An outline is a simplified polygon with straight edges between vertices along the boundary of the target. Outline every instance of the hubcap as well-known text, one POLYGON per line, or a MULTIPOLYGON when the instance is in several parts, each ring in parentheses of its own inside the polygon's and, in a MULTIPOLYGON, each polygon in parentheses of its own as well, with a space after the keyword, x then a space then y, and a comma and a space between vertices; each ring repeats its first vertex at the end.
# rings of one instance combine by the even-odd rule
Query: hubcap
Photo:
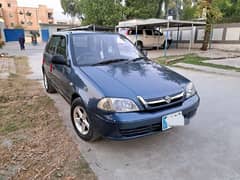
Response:
POLYGON ((76 106, 73 112, 73 117, 74 123, 77 129, 82 135, 86 135, 89 131, 89 127, 90 127, 86 111, 80 106, 76 106))
POLYGON ((46 75, 45 73, 43 77, 45 89, 48 89, 48 84, 46 75))

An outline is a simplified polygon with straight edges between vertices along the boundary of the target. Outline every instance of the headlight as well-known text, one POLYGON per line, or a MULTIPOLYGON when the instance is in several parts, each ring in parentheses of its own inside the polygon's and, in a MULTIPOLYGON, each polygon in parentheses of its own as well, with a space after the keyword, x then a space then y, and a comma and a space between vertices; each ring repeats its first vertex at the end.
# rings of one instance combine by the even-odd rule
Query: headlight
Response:
POLYGON ((185 90, 186 92, 186 98, 188 98, 196 94, 196 90, 194 85, 191 81, 190 83, 188 83, 185 90))
POLYGON ((117 98, 103 98, 98 102, 97 106, 99 109, 111 112, 128 112, 139 111, 139 108, 137 106, 133 101, 129 99, 117 98))

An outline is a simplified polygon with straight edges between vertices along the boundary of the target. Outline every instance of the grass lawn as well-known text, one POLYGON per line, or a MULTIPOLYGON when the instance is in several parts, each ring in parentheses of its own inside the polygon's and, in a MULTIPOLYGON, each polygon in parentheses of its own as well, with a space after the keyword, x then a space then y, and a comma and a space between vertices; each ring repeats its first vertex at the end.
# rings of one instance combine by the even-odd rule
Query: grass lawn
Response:
POLYGON ((180 62, 183 63, 196 65, 205 66, 216 68, 227 70, 234 70, 238 72, 240 72, 240 68, 232 67, 232 66, 213 64, 205 61, 209 59, 203 58, 193 54, 188 54, 190 55, 180 56, 182 57, 177 56, 167 57, 162 57, 157 59, 157 62, 161 64, 168 65, 175 65, 175 64, 180 62), (165 62, 169 59, 173 59, 173 60, 173 61, 167 62, 165 62), (176 59, 175 62, 174 59, 176 59))
POLYGON ((29 179, 80 179, 87 180, 96 179, 94 174, 78 150, 77 146, 72 140, 58 115, 56 108, 54 107, 54 103, 49 97, 45 95, 44 91, 39 83, 33 80, 26 79, 26 75, 29 73, 29 69, 27 59, 23 57, 19 58, 13 58, 16 66, 16 74, 12 74, 6 79, 0 79, 1 88, 0 89, 0 173, 0 180, 5 179, 18 179, 22 180, 29 179))

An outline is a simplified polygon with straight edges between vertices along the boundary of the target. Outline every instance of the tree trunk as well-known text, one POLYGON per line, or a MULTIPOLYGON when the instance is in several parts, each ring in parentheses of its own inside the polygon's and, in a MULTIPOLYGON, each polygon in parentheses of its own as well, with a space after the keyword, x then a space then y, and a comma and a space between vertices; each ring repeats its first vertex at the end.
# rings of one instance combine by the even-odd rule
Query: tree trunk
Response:
POLYGON ((158 3, 158 8, 156 14, 156 18, 160 18, 162 14, 162 6, 163 0, 159 0, 158 3))
POLYGON ((211 34, 212 27, 211 20, 211 6, 212 0, 208 0, 208 3, 206 9, 207 9, 206 16, 206 24, 205 31, 204 40, 202 45, 201 50, 206 51, 208 48, 209 43, 211 34))
POLYGON ((168 10, 169 0, 165 0, 165 14, 166 20, 168 17, 168 10))
POLYGON ((211 31, 212 27, 211 29, 211 24, 209 23, 210 24, 206 24, 205 31, 204 40, 202 45, 201 50, 206 51, 208 48, 209 43, 210 39, 211 31))

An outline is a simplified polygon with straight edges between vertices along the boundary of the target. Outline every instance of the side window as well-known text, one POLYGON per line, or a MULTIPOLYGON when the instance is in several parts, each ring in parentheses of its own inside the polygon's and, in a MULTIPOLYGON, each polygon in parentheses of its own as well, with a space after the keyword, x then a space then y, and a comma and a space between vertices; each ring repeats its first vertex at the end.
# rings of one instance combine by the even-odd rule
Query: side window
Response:
POLYGON ((154 35, 156 36, 160 36, 160 32, 156 30, 154 30, 154 35))
POLYGON ((60 40, 57 47, 56 54, 64 56, 66 58, 67 57, 66 50, 66 39, 63 35, 62 37, 61 35, 60 40))
MULTIPOLYGON (((136 30, 129 30, 129 35, 136 35, 136 30)), ((140 35, 144 34, 143 33, 143 31, 141 30, 137 30, 137 34, 140 35)))
POLYGON ((139 30, 137 31, 138 35, 142 35, 143 34, 143 30, 139 30))
POLYGON ((152 36, 153 35, 152 30, 145 30, 146 35, 148 35, 152 36))
POLYGON ((52 36, 52 38, 50 40, 48 45, 47 46, 47 50, 46 50, 48 53, 53 55, 54 53, 55 55, 56 49, 56 48, 61 38, 59 37, 61 36, 52 36))

